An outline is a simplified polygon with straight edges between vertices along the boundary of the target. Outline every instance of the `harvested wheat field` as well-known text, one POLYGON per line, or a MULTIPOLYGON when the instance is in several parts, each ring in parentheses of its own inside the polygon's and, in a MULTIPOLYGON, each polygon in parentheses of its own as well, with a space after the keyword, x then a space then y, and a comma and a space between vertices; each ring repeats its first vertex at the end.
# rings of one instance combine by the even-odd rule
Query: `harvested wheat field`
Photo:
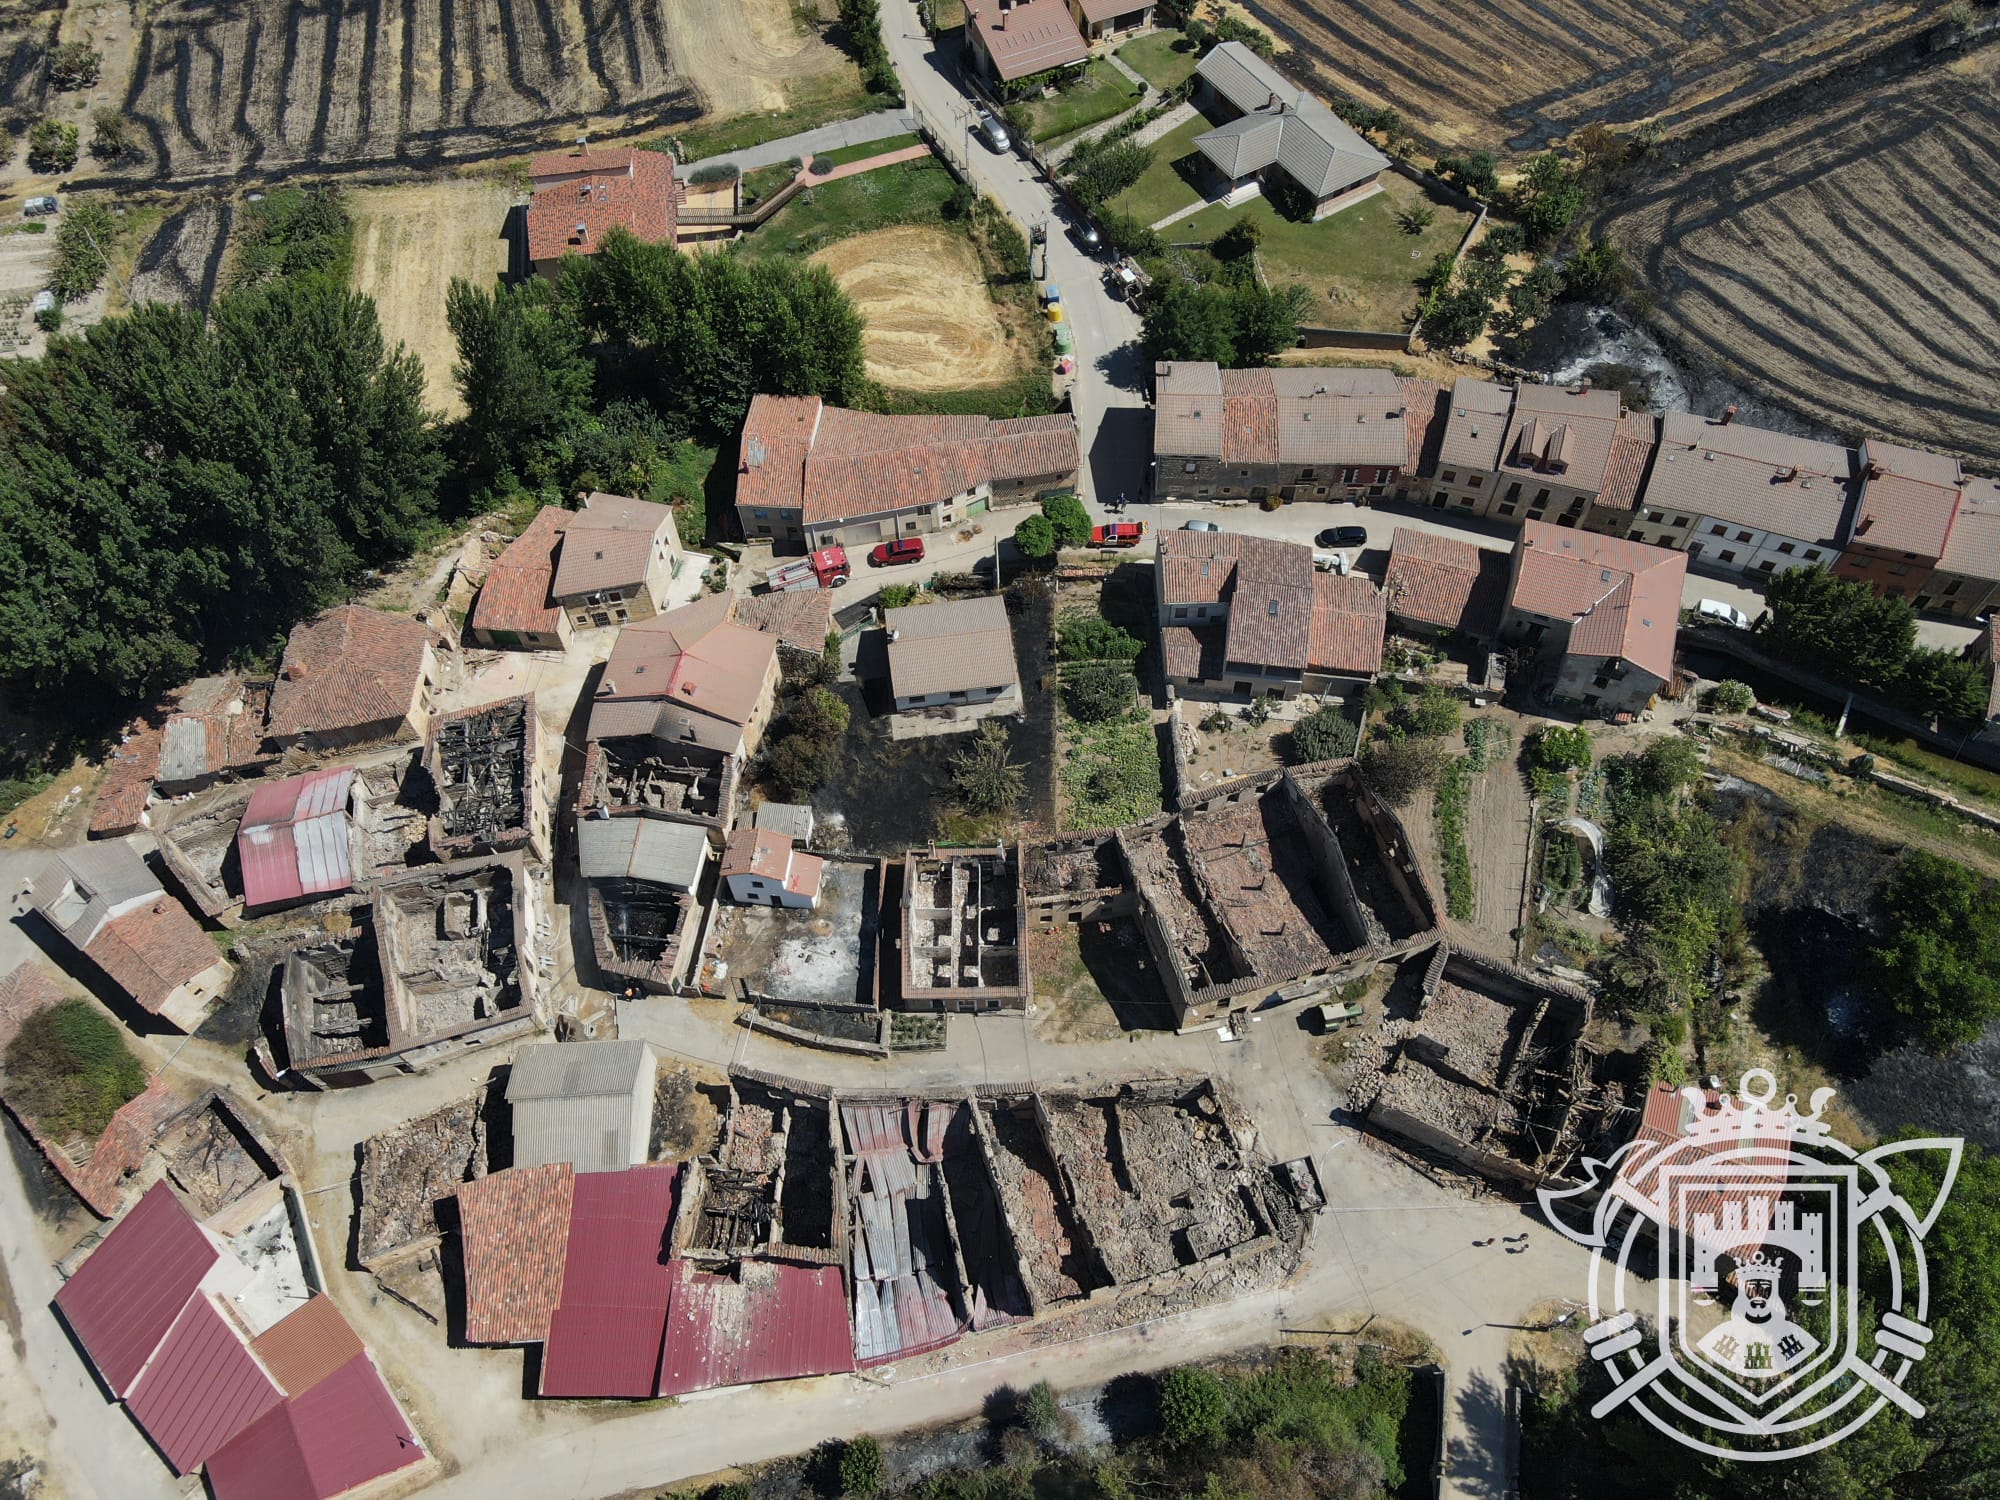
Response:
POLYGON ((1840 433, 1875 432, 1992 464, 2000 461, 2000 250, 2000 215, 1991 202, 1996 140, 2000 140, 2000 45, 1742 137, 1643 186, 1610 214, 1606 225, 1657 300, 1654 320, 1668 338, 1702 361, 1840 433))
POLYGON ((905 225, 853 236, 820 251, 811 258, 827 267, 867 320, 864 342, 867 374, 888 386, 909 391, 933 391, 1002 383, 1016 375, 1019 357, 985 281, 978 254, 964 237, 931 226, 905 225))
POLYGON ((219 182, 245 172, 268 174, 319 169, 422 166, 500 158, 567 144, 578 128, 625 132, 822 100, 859 85, 853 64, 783 0, 411 0, 397 6, 349 5, 330 0, 247 0, 223 6, 200 0, 165 0, 146 9, 125 99, 144 149, 129 178, 219 182))
POLYGON ((1727 6, 1692 0, 1653 4, 1632 0, 1379 0, 1367 5, 1326 5, 1317 0, 1248 0, 1248 13, 1291 51, 1282 64, 1302 84, 1395 106, 1418 132, 1446 146, 1537 150, 1596 120, 1619 127, 1655 118, 1671 132, 1740 106, 1924 26, 1937 8, 1914 0, 1747 0, 1727 6))
POLYGON ((356 189, 346 197, 354 228, 353 289, 375 299, 386 343, 401 343, 420 358, 425 368, 427 403, 451 416, 463 411, 450 377, 456 351, 446 320, 446 289, 455 275, 487 286, 508 269, 509 246, 502 233, 517 195, 507 184, 491 178, 466 178, 403 186, 356 189))

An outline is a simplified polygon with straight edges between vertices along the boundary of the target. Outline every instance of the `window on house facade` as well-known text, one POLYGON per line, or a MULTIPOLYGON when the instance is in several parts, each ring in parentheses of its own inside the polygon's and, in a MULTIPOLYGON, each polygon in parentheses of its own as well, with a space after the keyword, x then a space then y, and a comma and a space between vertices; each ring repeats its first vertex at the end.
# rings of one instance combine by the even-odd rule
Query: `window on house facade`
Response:
POLYGON ((1942 590, 1942 594, 1947 597, 1954 596, 1959 592, 1961 580, 1952 580, 1945 585, 1942 590))
POLYGON ((1760 572, 1769 573, 1775 571, 1775 562, 1769 558, 1759 563, 1758 567, 1760 572))
POLYGON ((1497 509, 1497 513, 1503 516, 1511 516, 1516 513, 1517 507, 1511 504, 1506 504, 1502 503, 1497 509))
POLYGON ((1724 562, 1733 562, 1737 559, 1735 552, 1731 550, 1724 550, 1719 553, 1719 559, 1724 562))
POLYGON ((757 519, 765 519, 769 514, 766 509, 755 509, 754 514, 757 519))
POLYGON ((1894 564, 1889 567, 1888 571, 1890 576, 1895 577, 1900 577, 1907 576, 1910 572, 1909 568, 1901 564, 1894 564))
POLYGON ((1440 476, 1440 483, 1452 483, 1456 481, 1456 471, 1444 471, 1440 476))
POLYGON ((1752 540, 1752 533, 1748 531, 1739 530, 1736 535, 1735 539, 1739 542, 1747 543, 1752 540))
POLYGON ((1309 481, 1315 478, 1316 470, 1314 466, 1308 466, 1301 469, 1299 473, 1299 477, 1300 481, 1309 481))
POLYGON ((1505 498, 1510 501, 1518 501, 1521 495, 1522 485, 1518 482, 1514 482, 1508 488, 1505 498))
POLYGON ((1821 553, 1816 549, 1809 549, 1805 551, 1804 556, 1807 561, 1816 561, 1821 557, 1821 553))
POLYGON ((1188 609, 1182 606, 1178 606, 1173 608, 1173 618, 1176 620, 1183 620, 1187 618, 1188 614, 1188 609))
POLYGON ((1191 474, 1197 471, 1197 464, 1191 461, 1184 464, 1184 472, 1191 474))
POLYGON ((1538 490, 1533 504, 1538 507, 1548 505, 1550 498, 1550 490, 1544 486, 1538 490))
POLYGON ((1689 523, 1689 517, 1685 516, 1676 516, 1673 525, 1677 528, 1685 528, 1689 523))
POLYGON ((1710 534, 1716 536, 1726 536, 1726 528, 1718 524, 1716 525, 1711 525, 1710 534))
POLYGON ((968 695, 967 691, 961 690, 954 690, 950 692, 950 698, 955 701, 962 701, 967 699, 968 695))
POLYGON ((1468 487, 1475 489, 1480 488, 1483 483, 1483 476, 1477 475, 1471 475, 1468 479, 1468 487))
POLYGON ((1787 542, 1778 544, 1776 551, 1782 555, 1790 555, 1794 553, 1794 544, 1787 542))
POLYGON ((1663 513, 1656 511, 1649 511, 1646 516, 1647 522, 1656 524, 1661 522, 1663 518, 1663 513))
POLYGON ((1369 487, 1368 494, 1372 497, 1381 497, 1385 492, 1385 485, 1381 484, 1376 484, 1369 487))

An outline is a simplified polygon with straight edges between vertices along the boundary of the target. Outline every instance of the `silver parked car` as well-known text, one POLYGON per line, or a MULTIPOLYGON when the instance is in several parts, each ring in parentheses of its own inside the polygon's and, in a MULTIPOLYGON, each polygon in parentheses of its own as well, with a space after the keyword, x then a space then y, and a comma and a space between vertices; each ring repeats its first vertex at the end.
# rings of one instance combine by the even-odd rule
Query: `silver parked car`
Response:
POLYGON ((1003 123, 989 111, 982 108, 977 115, 977 123, 980 134, 995 153, 1003 154, 1011 150, 1011 137, 1003 123))

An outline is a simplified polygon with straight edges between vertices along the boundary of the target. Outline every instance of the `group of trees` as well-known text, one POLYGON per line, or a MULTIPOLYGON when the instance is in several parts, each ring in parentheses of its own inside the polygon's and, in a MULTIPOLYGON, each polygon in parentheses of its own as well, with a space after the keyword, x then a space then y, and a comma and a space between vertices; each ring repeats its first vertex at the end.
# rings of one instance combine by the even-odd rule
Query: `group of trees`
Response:
POLYGON ((883 38, 877 0, 839 0, 837 13, 849 47, 856 60, 867 88, 872 92, 887 95, 900 95, 899 85, 883 38))
POLYGON ((1268 364, 1276 354, 1297 344, 1300 324, 1309 301, 1306 289, 1293 283, 1267 288, 1250 277, 1232 282, 1191 285, 1178 281, 1158 286, 1143 315, 1142 343, 1149 360, 1208 360, 1230 369, 1268 364))
POLYGON ((1464 713, 1451 691, 1434 682, 1412 695, 1394 678, 1371 685, 1363 701, 1366 713, 1383 715, 1361 755, 1361 768, 1375 791, 1386 801, 1401 807, 1436 786, 1453 754, 1447 739, 1459 729, 1464 713))
POLYGON ((753 394, 818 395, 837 405, 855 405, 865 390, 860 315, 824 268, 804 260, 693 256, 613 230, 594 258, 569 264, 557 282, 538 278, 494 289, 455 279, 446 309, 460 355, 454 374, 467 409, 457 432, 474 482, 494 492, 523 487, 559 499, 584 473, 652 468, 652 456, 672 456, 689 436, 723 437, 739 427, 753 394))
POLYGON ((286 276, 221 298, 210 313, 154 304, 96 325, 83 338, 54 340, 44 358, 12 365, 0 409, 8 440, 0 454, 0 673, 18 687, 64 695, 74 716, 190 676, 245 650, 266 651, 301 617, 340 598, 362 569, 402 558, 436 520, 446 458, 422 399, 423 373, 415 357, 386 348, 373 304, 325 274, 286 276))
POLYGON ((1867 967, 1872 990, 1889 1016, 1931 1048, 1942 1051, 1975 1041, 2000 1014, 2000 888, 1971 869, 1925 851, 1908 850, 1874 898, 1880 935, 1868 954, 1867 967))
POLYGON ((1083 546, 1089 542, 1092 529, 1090 518, 1081 501, 1074 494, 1058 494, 1045 497, 1038 513, 1025 517, 1017 526, 1013 537, 1014 545, 1022 557, 1035 560, 1052 558, 1062 549, 1083 546))
POLYGON ((1916 645, 1916 611, 1908 601, 1880 596, 1863 583, 1838 579, 1822 566, 1783 572, 1769 580, 1766 591, 1767 614, 1757 622, 1761 640, 1774 654, 1814 670, 1882 691, 1921 716, 1971 723, 1983 718, 1987 695, 1985 676, 1979 664, 1956 654, 1916 645))

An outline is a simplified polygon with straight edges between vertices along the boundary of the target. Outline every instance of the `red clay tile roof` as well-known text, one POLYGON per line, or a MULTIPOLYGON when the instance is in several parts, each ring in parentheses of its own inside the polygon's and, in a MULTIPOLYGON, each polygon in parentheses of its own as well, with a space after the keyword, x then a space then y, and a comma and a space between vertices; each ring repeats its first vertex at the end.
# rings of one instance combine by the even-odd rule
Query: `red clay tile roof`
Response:
POLYGON ((157 1182, 116 1225, 57 1293, 56 1304, 111 1391, 124 1396, 221 1253, 172 1190, 157 1182))
POLYGON ((614 227, 627 230, 643 241, 674 243, 679 203, 672 156, 650 150, 618 149, 583 153, 552 153, 535 158, 529 169, 533 193, 527 212, 528 259, 537 263, 571 254, 593 255, 601 247, 605 234, 614 227))
POLYGON ((140 907, 110 919, 85 951, 92 961, 149 1013, 158 1013, 176 989, 224 961, 215 944, 179 903, 162 893, 140 907))
POLYGON ((1572 622, 1568 651, 1572 655, 1614 657, 1630 661, 1664 682, 1671 679, 1686 558, 1681 552, 1530 520, 1523 526, 1510 605, 1524 612, 1572 622))
POLYGON ((1171 625, 1160 627, 1165 672, 1170 677, 1195 681, 1213 681, 1224 675, 1226 628, 1220 621, 1195 626, 1171 625))
POLYGON ((109 1219, 122 1207, 131 1179, 145 1167, 156 1138, 167 1122, 185 1110, 186 1102, 170 1090, 161 1078, 155 1077, 144 1091, 117 1110, 90 1152, 88 1161, 79 1165, 66 1151, 51 1152, 51 1159, 74 1190, 94 1212, 109 1219))
POLYGON ((306 1392, 271 1409, 212 1456, 205 1471, 217 1500, 326 1500, 422 1460, 424 1452, 372 1363, 363 1355, 354 1358, 306 1392))
POLYGON ((629 589, 643 585, 650 567, 655 539, 674 522, 671 507, 595 491, 585 499, 585 508, 570 516, 550 591, 559 600, 610 589, 629 589))
POLYGON ((365 1352, 361 1341, 333 1301, 324 1295, 317 1294, 250 1342, 251 1347, 285 1395, 296 1398, 365 1352))
POLYGON ((66 992, 50 972, 38 961, 30 960, 21 964, 0 979, 0 1054, 3 1054, 22 1024, 31 1016, 62 999, 66 992))
POLYGON ((141 722, 129 729, 127 741, 111 754, 93 808, 88 830, 91 837, 121 837, 139 827, 157 775, 162 739, 162 728, 141 722))
POLYGON ((793 841, 788 835, 744 825, 737 828, 726 842, 720 873, 723 879, 737 874, 758 876, 781 881, 786 878, 793 854, 793 841))
POLYGON ((996 421, 981 417, 888 416, 823 406, 816 398, 754 397, 746 418, 739 453, 738 507, 798 510, 806 525, 935 503, 984 483, 1042 477, 1056 479, 1074 472, 1081 463, 1075 418, 1066 415, 996 421))
POLYGON ((1384 582, 1392 613, 1400 618, 1487 638, 1497 633, 1506 598, 1510 565, 1508 552, 1481 548, 1462 540, 1412 528, 1395 528, 1384 582))
POLYGON ((551 589, 557 554, 572 513, 551 505, 538 511, 527 527, 490 566, 469 623, 473 632, 550 635, 558 632, 564 612, 552 602, 551 589))
POLYGON ((2000 614, 1988 621, 1983 647, 1989 676, 1989 696, 1987 714, 1989 721, 2000 720, 2000 614))
POLYGON ((423 673, 425 652, 439 640, 434 631, 420 621, 355 605, 335 607, 292 631, 273 690, 266 733, 276 739, 395 723, 409 714, 423 673))
POLYGON ((1656 440, 1658 424, 1656 419, 1648 412, 1628 412, 1620 421, 1610 446, 1602 486, 1593 503, 1602 508, 1628 511, 1634 508, 1656 440))
POLYGON ((703 1389, 845 1372, 854 1369, 853 1343, 841 1273, 837 1267, 810 1267, 770 1261, 739 1261, 734 1275, 708 1275, 685 1261, 676 1261, 667 1331, 658 1384, 660 1395, 676 1396, 703 1389))
POLYGON ((1437 382, 1413 378, 1403 378, 1399 382, 1407 411, 1405 424, 1406 454, 1403 472, 1409 476, 1431 477, 1436 471, 1436 459, 1450 413, 1446 387, 1437 382))
POLYGON ((1018 0, 1009 10, 1002 10, 1002 0, 966 0, 966 34, 976 36, 992 60, 994 69, 1002 81, 1009 81, 1086 59, 1089 50, 1064 0, 1018 0))
POLYGON ((458 1191, 466 1307, 466 1341, 474 1344, 539 1342, 547 1338, 550 1317, 560 1299, 575 1176, 574 1167, 566 1162, 504 1170, 464 1185, 458 1191))
MULTIPOLYGON (((729 621, 731 602, 725 595, 714 595, 622 628, 600 681, 596 706, 631 701, 673 705, 740 728, 748 725, 755 714, 777 649, 777 637, 729 621)), ((611 737, 592 729, 592 738, 611 737)))
POLYGON ((1247 372, 1223 371, 1223 406, 1221 460, 1226 463, 1248 463, 1275 464, 1279 459, 1278 409, 1276 400, 1268 390, 1249 388, 1230 378, 1247 372))
POLYGON ((1381 667, 1388 605, 1385 595, 1365 575, 1318 573, 1314 577, 1311 633, 1308 666, 1314 670, 1349 676, 1373 676, 1381 667))
POLYGON ((1862 490, 1850 543, 1937 559, 1943 554, 1962 491, 1963 479, 1956 459, 1870 439, 1861 448, 1862 490))
POLYGON ((1970 479, 1938 565, 1939 571, 1984 580, 2000 580, 2000 484, 1988 479, 1970 479))
POLYGON ((763 595, 735 595, 731 616, 737 623, 777 636, 781 644, 800 650, 818 653, 824 650, 826 636, 832 628, 832 594, 824 589, 791 589, 763 595))
POLYGON ((259 1416, 281 1402, 282 1396, 235 1331, 205 1294, 190 1299, 126 1399, 128 1409, 180 1475, 193 1470, 259 1416))

